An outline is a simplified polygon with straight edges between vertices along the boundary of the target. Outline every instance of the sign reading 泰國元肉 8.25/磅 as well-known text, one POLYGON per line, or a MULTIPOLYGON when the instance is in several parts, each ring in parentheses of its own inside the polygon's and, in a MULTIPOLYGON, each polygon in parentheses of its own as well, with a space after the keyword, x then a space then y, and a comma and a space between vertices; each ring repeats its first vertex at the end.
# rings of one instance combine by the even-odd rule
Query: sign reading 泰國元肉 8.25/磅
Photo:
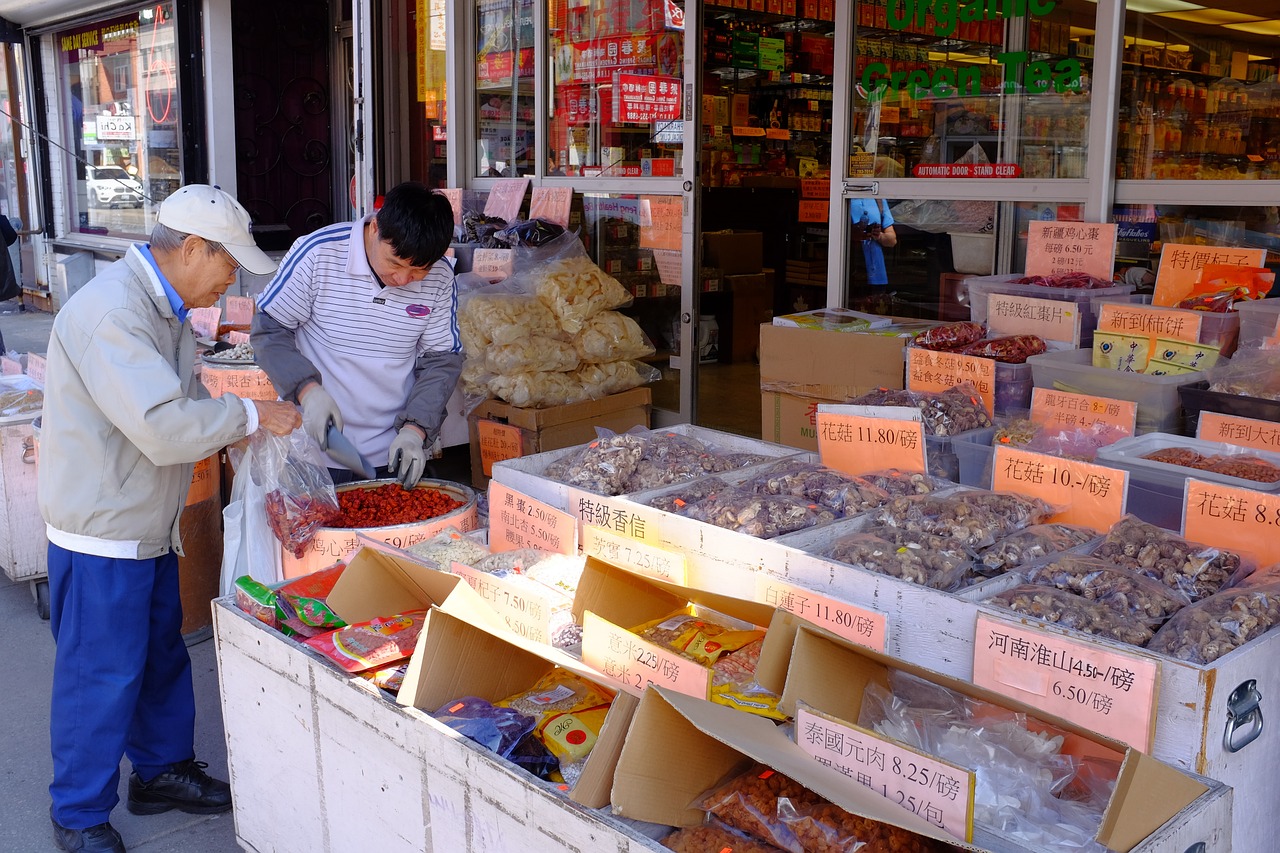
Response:
MULTIPOLYGON (((1057 6, 1056 0, 887 0, 885 24, 889 30, 902 31, 914 26, 922 30, 932 19, 932 34, 942 38, 953 37, 960 23, 1048 16, 1057 6)), ((981 66, 963 62, 957 67, 942 66, 931 69, 891 70, 886 62, 872 61, 864 68, 860 82, 870 101, 884 100, 891 91, 907 90, 912 98, 968 96, 981 95, 981 66)), ((1081 64, 1078 59, 1070 57, 1032 60, 1030 51, 999 52, 994 58, 1003 67, 1001 93, 1013 93, 1021 90, 1029 93, 1080 91, 1083 85, 1081 64)))

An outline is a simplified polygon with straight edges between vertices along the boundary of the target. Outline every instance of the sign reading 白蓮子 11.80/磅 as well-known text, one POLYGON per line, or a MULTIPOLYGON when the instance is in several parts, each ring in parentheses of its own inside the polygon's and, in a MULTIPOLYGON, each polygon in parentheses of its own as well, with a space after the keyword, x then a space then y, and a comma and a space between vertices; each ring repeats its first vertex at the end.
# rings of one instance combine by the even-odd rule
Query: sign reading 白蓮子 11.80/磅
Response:
MULTIPOLYGON (((944 39, 953 36, 961 23, 1047 16, 1056 8, 1056 0, 887 0, 886 25, 890 30, 903 31, 912 26, 923 29, 932 19, 932 33, 944 39)), ((875 61, 865 66, 860 83, 871 101, 884 100, 891 91, 907 90, 912 98, 980 96, 982 66, 966 63, 953 67, 891 71, 887 63, 875 61)), ((1013 93, 1021 90, 1027 93, 1079 91, 1083 88, 1082 68, 1077 58, 1065 57, 1032 60, 1030 51, 1022 50, 995 54, 996 62, 1003 67, 1001 93, 1013 93)))

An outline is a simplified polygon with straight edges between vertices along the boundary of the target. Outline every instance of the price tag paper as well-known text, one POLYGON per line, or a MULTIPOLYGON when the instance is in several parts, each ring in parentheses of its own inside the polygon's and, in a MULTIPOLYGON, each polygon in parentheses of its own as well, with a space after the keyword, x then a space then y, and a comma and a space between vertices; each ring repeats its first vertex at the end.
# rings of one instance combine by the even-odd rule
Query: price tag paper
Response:
POLYGON ((819 452, 822 464, 847 474, 856 475, 893 468, 909 472, 925 472, 925 442, 919 410, 894 407, 883 407, 890 416, 882 417, 867 413, 854 413, 847 410, 872 407, 838 406, 819 404, 816 416, 819 452))
POLYGON ((1228 443, 1253 449, 1280 453, 1280 423, 1227 415, 1206 410, 1200 412, 1197 437, 1205 440, 1228 443))
POLYGON ((710 696, 711 670, 641 638, 587 610, 584 615, 582 653, 583 662, 629 693, 639 696, 650 683, 684 694, 704 699, 710 696))
POLYGON ((484 476, 492 476, 492 465, 496 462, 522 457, 523 453, 521 432, 519 428, 487 419, 478 419, 477 424, 477 433, 484 476))
POLYGON ((1143 752, 1149 752, 1153 741, 1159 663, 1153 659, 1112 650, 1027 626, 1005 622, 978 613, 975 645, 973 683, 1123 742, 1143 752))
POLYGON ((682 250, 683 206, 683 196, 674 195, 647 195, 640 198, 640 232, 639 247, 644 248, 678 251, 682 250))
POLYGON ((510 249, 475 249, 473 253, 472 272, 487 279, 491 283, 501 282, 511 275, 512 269, 512 253, 510 249))
POLYGON ((1124 431, 1126 436, 1131 436, 1135 433, 1137 406, 1136 402, 1065 392, 1043 388, 1033 388, 1030 418, 1033 423, 1070 429, 1085 428, 1100 424, 1115 427, 1124 431))
POLYGON ((278 399, 278 394, 265 371, 257 367, 237 368, 203 364, 200 374, 200 380, 209 392, 211 397, 218 398, 225 394, 232 394, 243 399, 273 401, 278 399))
POLYGON ((584 529, 588 526, 595 526, 626 539, 655 546, 661 546, 663 542, 660 531, 660 519, 663 511, 642 505, 618 501, 585 491, 569 489, 569 508, 584 529))
POLYGON ((995 363, 992 359, 946 352, 939 352, 912 347, 908 349, 907 386, 910 391, 944 391, 964 382, 973 383, 979 394, 989 415, 994 413, 995 363))
POLYGON ((802 179, 800 182, 802 199, 824 199, 829 200, 830 194, 830 181, 827 179, 802 179))
POLYGON ((529 215, 530 219, 540 219, 558 224, 563 227, 568 228, 573 191, 571 187, 545 187, 539 186, 532 189, 529 215))
POLYGON ((498 217, 510 223, 517 219, 527 189, 531 181, 527 178, 508 178, 497 180, 490 191, 483 211, 485 215, 498 217))
POLYGON ((1170 338, 1192 342, 1198 342, 1202 318, 1198 313, 1179 309, 1166 309, 1136 304, 1114 303, 1102 303, 1097 330, 1136 336, 1149 336, 1153 347, 1156 338, 1170 338))
POLYGON ((558 510, 495 481, 489 483, 490 519, 490 548, 495 553, 524 548, 535 548, 540 550, 569 555, 577 555, 577 525, 573 515, 558 510))
POLYGON ((254 312, 254 302, 252 298, 239 296, 227 296, 225 317, 228 324, 238 326, 247 326, 251 325, 254 312))
POLYGON ((186 500, 185 505, 189 507, 207 500, 219 492, 218 474, 221 472, 217 465, 218 456, 216 454, 199 461, 194 466, 192 479, 186 500))
POLYGON ((1113 223, 1093 223, 1050 221, 1031 221, 1028 226, 1028 243, 1026 265, 1026 275, 1052 275, 1074 272, 1082 272, 1109 281, 1113 276, 1117 231, 1117 225, 1113 223))
POLYGON ((1004 294, 989 294, 988 299, 987 325, 992 332, 1004 335, 1027 334, 1036 335, 1046 340, 1065 342, 1079 347, 1081 328, 1081 314, 1075 302, 1062 301, 1004 294))
POLYGON ((829 199, 800 199, 797 221, 801 222, 822 223, 827 223, 829 219, 829 199))
POLYGON ((512 631, 523 638, 535 642, 551 644, 550 618, 553 607, 550 597, 539 593, 506 578, 480 571, 458 562, 452 562, 450 571, 464 579, 504 620, 512 631))
POLYGON ((1052 506, 1064 508, 1050 519, 1055 522, 1083 525, 1104 532, 1125 514, 1128 472, 1103 466, 1005 446, 996 446, 992 490, 1006 491, 1043 499, 1052 506))
POLYGON ((1171 243, 1165 243, 1162 247, 1153 296, 1153 305, 1171 307, 1188 296, 1199 281, 1203 269, 1207 264, 1249 267, 1261 267, 1265 265, 1266 249, 1258 249, 1171 243))
POLYGON ((215 306, 211 307, 194 308, 189 313, 193 331, 197 337, 212 340, 216 338, 221 314, 221 309, 215 306))
POLYGON ((848 777, 851 783, 866 787, 962 841, 972 841, 975 776, 973 772, 921 752, 857 726, 834 719, 800 703, 797 707, 794 730, 798 747, 816 760, 848 777))
POLYGON ((1238 488, 1188 478, 1184 493, 1183 534, 1190 541, 1230 550, 1252 559, 1262 568, 1280 562, 1280 495, 1265 493, 1245 488, 1238 488))
POLYGON ((758 602, 790 612, 849 641, 883 652, 885 648, 887 633, 887 620, 885 615, 849 604, 764 574, 757 575, 755 597, 758 602))
POLYGON ((658 548, 652 545, 628 538, 592 525, 585 525, 583 531, 583 553, 641 575, 680 585, 687 585, 687 562, 685 556, 658 548))
POLYGON ((463 223, 463 213, 462 190, 461 188, 436 189, 435 192, 443 195, 449 200, 453 214, 454 224, 460 227, 463 223))

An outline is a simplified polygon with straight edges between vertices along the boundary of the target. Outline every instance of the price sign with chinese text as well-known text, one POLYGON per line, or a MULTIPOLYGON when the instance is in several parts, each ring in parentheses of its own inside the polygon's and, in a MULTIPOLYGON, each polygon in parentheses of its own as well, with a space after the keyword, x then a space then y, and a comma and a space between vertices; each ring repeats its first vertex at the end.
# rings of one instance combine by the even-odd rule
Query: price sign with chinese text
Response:
POLYGON ((238 331, 229 331, 226 337, 228 342, 234 345, 242 343, 250 343, 250 337, 249 333, 238 331))
POLYGON ((523 548, 531 548, 574 556, 577 552, 577 525, 573 515, 558 510, 495 481, 489 483, 490 519, 490 550, 496 553, 523 548))
POLYGON ((677 78, 655 75, 645 75, 617 72, 613 82, 613 106, 615 121, 623 123, 646 123, 678 121, 682 116, 682 81, 677 78))
POLYGON ((192 478, 185 505, 189 507, 210 499, 218 492, 219 483, 216 474, 221 473, 216 466, 218 458, 216 454, 198 461, 194 466, 192 478))
POLYGON ((264 370, 255 366, 251 366, 243 368, 218 366, 206 364, 201 369, 200 380, 209 392, 211 397, 218 398, 225 394, 232 394, 243 399, 273 401, 278 398, 277 392, 264 370))
POLYGON ((1026 265, 1026 275, 1052 275, 1074 272, 1082 272, 1110 282, 1113 274, 1117 231, 1117 225, 1113 223, 1095 223, 1048 221, 1031 221, 1028 226, 1028 243, 1026 265))
POLYGON ((1280 453, 1280 424, 1273 422, 1222 414, 1205 410, 1200 412, 1197 437, 1205 440, 1228 443, 1253 449, 1280 453))
POLYGON ((828 222, 829 216, 829 199, 800 199, 797 221, 801 222, 824 223, 828 222))
POLYGON ((710 696, 711 670, 668 650, 649 642, 587 610, 583 620, 582 661, 628 693, 639 696, 650 683, 684 694, 706 700, 710 696))
POLYGON ((1087 428, 1097 425, 1112 426, 1124 431, 1126 437, 1135 433, 1137 404, 1131 401, 1116 400, 1109 398, 1066 392, 1043 388, 1033 388, 1030 418, 1036 424, 1073 429, 1087 428))
POLYGON ((226 306, 225 319, 228 324, 236 326, 249 326, 252 322, 254 311, 254 301, 251 297, 233 296, 228 295, 226 299, 226 306))
POLYGON ((975 773, 918 751, 857 726, 837 720, 799 702, 796 712, 794 731, 798 747, 814 759, 848 777, 851 783, 866 787, 962 841, 972 841, 975 773))
POLYGON ((196 308, 192 309, 189 314, 193 330, 197 338, 216 339, 221 313, 221 308, 214 306, 196 308))
POLYGON ((678 251, 682 249, 683 197, 678 195, 647 195, 640 198, 640 232, 639 247, 644 248, 678 251))
POLYGON ((501 282, 511 275, 512 269, 512 253, 510 249, 478 249, 473 251, 472 272, 485 278, 492 283, 501 282))
POLYGON ((849 604, 764 574, 759 574, 756 581, 755 600, 761 603, 790 612, 849 641, 883 652, 885 648, 887 629, 886 615, 849 604))
POLYGON ((1106 531, 1125 514, 1128 472, 1103 466, 1005 446, 997 446, 995 450, 992 490, 1005 491, 1042 499, 1052 506, 1062 508, 1051 520, 1055 522, 1083 525, 1099 531, 1106 531))
POLYGON ((907 385, 908 390, 932 392, 943 391, 965 382, 975 386, 989 415, 994 413, 995 385, 995 363, 992 359, 947 352, 938 352, 911 346, 908 350, 907 385))
POLYGON ((493 463, 509 459, 518 458, 523 455, 521 432, 519 428, 487 419, 478 419, 477 424, 477 433, 484 476, 492 476, 492 467, 493 463))
POLYGON ((685 555, 675 553, 623 536, 593 525, 585 525, 583 532, 583 551, 585 555, 595 557, 613 565, 625 568, 641 575, 680 585, 687 584, 687 563, 685 555))
POLYGON ((838 405, 819 404, 816 417, 819 453, 823 464, 847 474, 857 475, 894 468, 909 472, 925 472, 925 442, 919 410, 900 407, 882 407, 880 412, 856 410, 876 408, 838 405))
POLYGON ((485 203, 484 214, 488 216, 494 216, 509 222, 515 221, 518 216, 524 197, 531 180, 527 178, 507 178, 497 180, 491 189, 485 203))
POLYGON ((987 323, 993 337, 997 333, 1005 335, 1026 334, 1036 335, 1046 340, 1064 342, 1079 346, 1081 327, 1081 314, 1076 303, 1032 297, 993 293, 988 295, 987 323))
POLYGON ((1265 493, 1245 488, 1239 488, 1188 478, 1184 493, 1183 536, 1191 541, 1236 552, 1255 561, 1258 566, 1269 566, 1280 562, 1280 495, 1265 493))
POLYGON ((1199 281, 1203 268, 1208 265, 1226 265, 1244 267, 1262 267, 1265 263, 1266 249, 1261 249, 1170 243, 1165 243, 1162 247, 1153 296, 1153 305, 1171 307, 1188 296, 1199 281))
POLYGON ((573 191, 571 187, 553 187, 539 186, 533 188, 531 198, 529 215, 531 219, 539 219, 555 223, 563 227, 568 228, 573 191))
POLYGON ((1024 625, 1006 622, 978 613, 975 645, 973 683, 1060 717, 1148 753, 1153 742, 1159 663, 1150 658, 1108 649, 1091 642, 1077 640, 1024 625))
POLYGON ((1147 337, 1149 352, 1159 352, 1157 339, 1168 338, 1191 342, 1198 342, 1202 321, 1200 312, 1179 309, 1159 308, 1136 304, 1104 302, 1099 313, 1098 331, 1109 332, 1138 337, 1147 337))
POLYGON ((659 520, 662 514, 660 510, 620 499, 616 500, 596 494, 571 488, 568 495, 569 510, 583 526, 595 526, 619 536, 639 542, 660 547, 663 542, 660 532, 659 520))
POLYGON ((450 571, 459 576, 502 617, 513 632, 527 640, 547 644, 551 642, 550 617, 554 607, 549 596, 531 588, 532 582, 527 586, 493 574, 481 571, 457 562, 452 562, 450 571))

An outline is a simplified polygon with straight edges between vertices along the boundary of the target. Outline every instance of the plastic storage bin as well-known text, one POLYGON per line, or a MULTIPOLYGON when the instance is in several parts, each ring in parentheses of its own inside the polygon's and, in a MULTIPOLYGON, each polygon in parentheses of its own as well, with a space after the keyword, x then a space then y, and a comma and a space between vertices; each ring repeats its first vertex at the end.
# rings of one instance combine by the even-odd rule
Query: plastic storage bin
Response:
POLYGON ((1034 386, 1137 402, 1137 433, 1160 432, 1174 433, 1182 426, 1179 387, 1202 381, 1205 377, 1198 373, 1178 375, 1150 375, 1124 372, 1092 366, 1092 352, 1089 348, 1059 352, 1050 352, 1031 357, 1028 362, 1032 366, 1034 386))
POLYGON ((1184 386, 1179 389, 1184 413, 1183 433, 1189 436, 1196 435, 1201 411, 1208 411, 1241 417, 1280 423, 1280 401, 1213 391, 1209 390, 1211 379, 1184 386))
POLYGON ((1030 408, 1033 385, 1032 369, 1029 363, 1013 364, 997 362, 995 366, 995 391, 994 410, 997 415, 1006 414, 1018 410, 1025 410, 1030 408))
MULTIPOLYGON (((1201 318, 1200 325, 1199 343, 1218 346, 1222 356, 1229 356, 1236 350, 1241 321, 1239 312, 1218 313, 1174 308, 1160 307, 1160 311, 1171 311, 1201 318)), ((1100 291, 1095 291, 1093 310, 1095 315, 1101 314, 1103 304, 1109 302, 1145 305, 1151 305, 1151 294, 1130 294, 1126 296, 1103 296, 1100 291)))
POLYGON ((957 272, 981 275, 990 275, 994 267, 995 234, 977 233, 953 232, 950 235, 954 267, 957 272))
POLYGON ((959 465, 959 482, 963 485, 986 489, 990 489, 992 484, 994 453, 993 442, 996 429, 992 427, 963 433, 956 437, 953 446, 959 465))
POLYGON ((1129 472, 1127 511, 1142 519, 1170 530, 1181 530, 1185 484, 1189 476, 1205 481, 1270 493, 1280 493, 1280 482, 1266 483, 1140 458, 1150 453, 1167 448, 1184 448, 1206 455, 1257 457, 1280 467, 1280 455, 1240 447, 1233 445, 1162 433, 1149 433, 1124 439, 1100 450, 1097 461, 1102 464, 1129 472))
POLYGON ((1280 298, 1271 298, 1239 303, 1237 310, 1240 322, 1238 349, 1258 348, 1268 339, 1277 334, 1277 323, 1280 319, 1280 298))
POLYGON ((1112 287, 1088 290, 1044 287, 1036 285, 1014 283, 1024 274, 975 277, 967 278, 963 285, 967 288, 971 319, 975 322, 987 323, 987 296, 991 294, 1006 294, 1075 303, 1081 314, 1081 346, 1090 346, 1097 319, 1092 299, 1101 296, 1123 297, 1133 292, 1133 284, 1118 284, 1112 287))

